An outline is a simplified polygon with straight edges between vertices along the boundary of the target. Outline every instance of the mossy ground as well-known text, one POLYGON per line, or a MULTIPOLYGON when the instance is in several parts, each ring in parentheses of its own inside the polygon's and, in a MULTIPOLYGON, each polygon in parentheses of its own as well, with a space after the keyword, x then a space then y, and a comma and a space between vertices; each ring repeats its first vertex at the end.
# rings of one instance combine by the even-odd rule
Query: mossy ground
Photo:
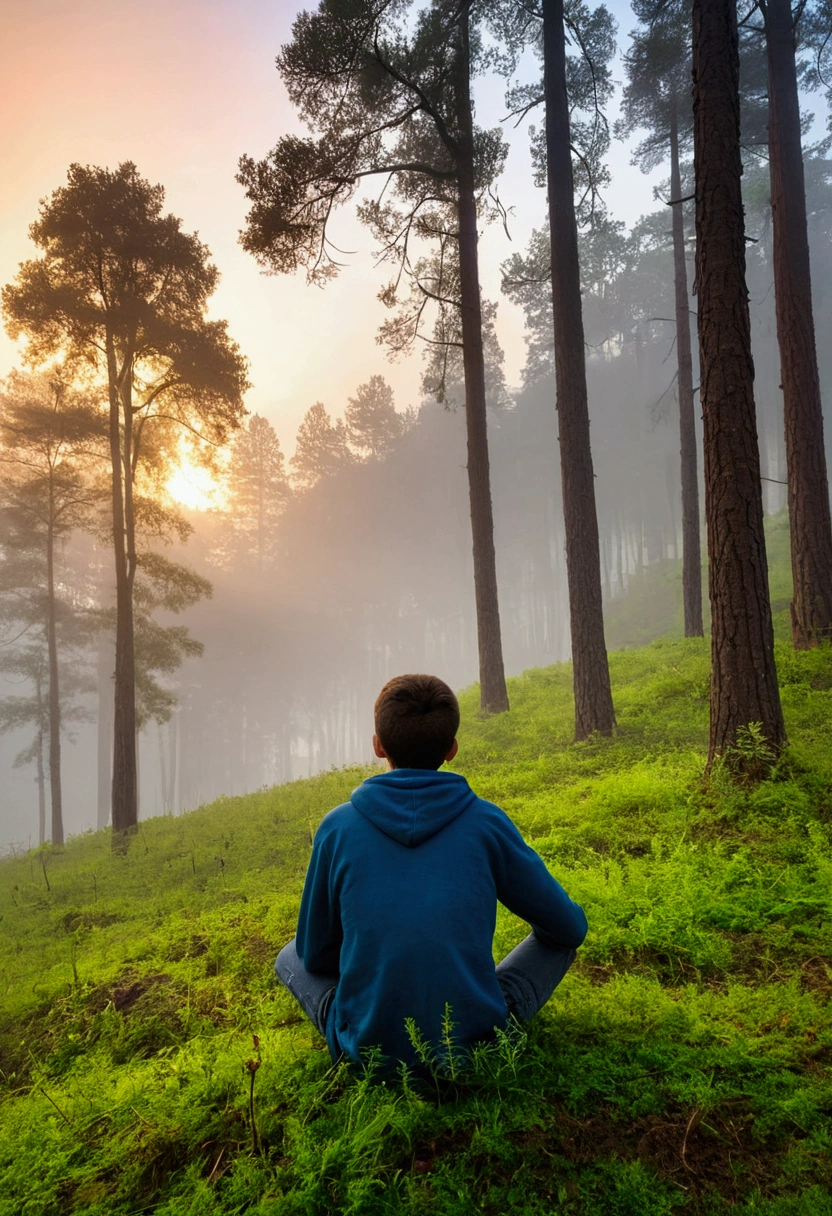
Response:
MULTIPOLYGON (((144 822, 125 856, 113 855, 107 834, 89 835, 0 863, 0 1084, 0 1214, 7 1216, 62 1216, 69 1213, 261 1214, 392 1213, 654 1216, 675 1213, 829 1216, 832 1205, 832 650, 795 654, 784 638, 777 652, 790 747, 772 778, 753 788, 703 774, 707 721, 707 641, 667 641, 610 656, 619 729, 614 738, 571 744, 570 670, 565 664, 511 680, 511 714, 481 721, 473 693, 464 698, 459 766, 481 795, 501 802, 587 913, 592 930, 574 968, 523 1039, 509 1036, 479 1052, 468 1073, 430 1088, 375 1082, 332 1067, 324 1046, 271 976, 273 956, 292 934, 312 833, 323 813, 346 797, 364 773, 353 769, 218 803, 187 816, 144 822)), ((505 953, 526 930, 519 920, 501 912, 494 953, 505 953)))

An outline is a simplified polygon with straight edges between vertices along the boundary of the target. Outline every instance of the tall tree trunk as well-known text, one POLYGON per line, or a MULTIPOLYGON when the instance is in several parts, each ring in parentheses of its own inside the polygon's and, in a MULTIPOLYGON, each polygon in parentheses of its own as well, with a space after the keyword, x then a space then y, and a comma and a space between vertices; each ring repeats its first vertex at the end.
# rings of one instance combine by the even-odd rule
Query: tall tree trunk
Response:
MULTIPOLYGON (((44 758, 44 735, 42 726, 38 729, 36 752, 36 780, 38 795, 38 821, 39 845, 43 845, 45 841, 46 811, 44 758)), ((36 693, 38 705, 40 708, 42 692, 39 678, 36 684, 36 693)))
POLYGON ((169 778, 168 767, 168 759, 166 753, 162 724, 157 722, 156 727, 157 742, 159 758, 159 785, 161 797, 161 813, 166 816, 170 813, 168 801, 169 778))
POLYGON ((598 529, 590 439, 579 265, 566 79, 563 0, 543 0, 544 89, 546 114, 546 139, 557 403, 575 704, 575 737, 580 741, 595 731, 609 735, 615 724, 604 632, 598 529))
POLYGON ((795 39, 790 0, 766 0, 764 7, 768 56, 770 181, 773 224, 773 259, 777 326, 784 407, 791 555, 794 590, 791 608, 792 637, 795 648, 805 649, 832 635, 832 529, 823 428, 823 417, 814 328, 799 104, 795 60, 795 39))
POLYGON ((123 845, 125 834, 135 829, 138 817, 137 786, 134 631, 132 590, 135 565, 135 543, 132 513, 132 474, 130 444, 132 429, 132 405, 128 384, 132 369, 126 365, 120 380, 116 368, 116 357, 112 338, 108 334, 107 345, 109 384, 109 423, 112 478, 113 531, 116 583, 116 630, 112 795, 112 818, 114 842, 123 845), (121 409, 124 405, 124 442, 122 446, 121 409))
POLYGON ((478 254, 478 239, 474 171, 473 117, 470 87, 469 7, 466 3, 462 9, 459 20, 460 52, 455 94, 457 124, 460 148, 457 163, 460 282, 467 445, 467 465, 472 536, 480 684, 480 706, 485 713, 496 713, 508 710, 509 704, 505 679, 499 612, 487 430, 486 393, 478 254))
POLYGON ((114 655, 112 635, 104 631, 98 637, 97 664, 97 829, 105 829, 110 820, 112 793, 113 723, 113 677, 114 655))
POLYGON ((694 154, 695 158, 698 314, 712 637, 709 762, 735 744, 740 730, 758 722, 771 748, 780 749, 785 737, 774 659, 753 384, 748 297, 745 275, 745 248, 739 137, 739 67, 735 0, 693 0, 694 154))
POLYGON ((49 695, 49 758, 51 817, 51 837, 53 844, 64 845, 64 834, 62 811, 60 715, 59 673, 58 668, 55 589, 54 578, 54 519, 53 486, 50 478, 49 520, 47 530, 47 636, 49 695))
POLYGON ((674 94, 671 107, 670 149, 671 153, 671 186, 676 330, 680 435, 682 521, 682 570, 684 629, 686 637, 703 636, 698 479, 693 385, 689 303, 685 254, 685 244, 678 134, 678 103, 674 94))
POLYGON ((168 729, 169 758, 167 800, 167 813, 175 816, 178 812, 177 788, 178 776, 179 754, 178 734, 179 718, 178 713, 173 713, 168 729))

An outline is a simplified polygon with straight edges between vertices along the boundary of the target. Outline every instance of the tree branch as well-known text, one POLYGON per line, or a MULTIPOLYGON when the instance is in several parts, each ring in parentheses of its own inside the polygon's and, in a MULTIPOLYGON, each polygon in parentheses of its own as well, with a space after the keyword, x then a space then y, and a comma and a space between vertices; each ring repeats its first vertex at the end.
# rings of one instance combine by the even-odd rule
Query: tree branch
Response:
POLYGON ((425 93, 415 82, 410 80, 391 64, 387 63, 382 57, 378 42, 378 28, 374 33, 373 46, 374 54, 379 65, 401 85, 420 98, 420 108, 431 118, 442 141, 456 160, 459 155, 459 146, 456 140, 452 137, 444 120, 429 100, 425 93))

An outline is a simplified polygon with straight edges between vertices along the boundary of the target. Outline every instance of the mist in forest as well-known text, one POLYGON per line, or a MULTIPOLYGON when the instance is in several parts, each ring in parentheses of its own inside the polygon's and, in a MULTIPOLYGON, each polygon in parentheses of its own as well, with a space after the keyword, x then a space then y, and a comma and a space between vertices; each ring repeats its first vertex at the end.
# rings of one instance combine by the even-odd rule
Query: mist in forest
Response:
MULTIPOLYGON (((381 684, 395 672, 434 670, 458 688, 477 679, 477 657, 463 412, 428 400, 406 417, 381 376, 364 386, 365 432, 310 435, 305 469, 284 460, 270 424, 253 415, 233 444, 222 507, 186 513, 193 532, 172 554, 211 582, 213 595, 196 603, 181 617, 205 651, 156 678, 172 697, 150 710, 139 736, 140 816, 181 813, 222 795, 238 794, 352 762, 371 763, 372 705, 381 684), (253 431, 272 456, 272 472, 252 481, 253 431), (258 518, 260 490, 268 501, 258 518)), ((597 320, 588 307, 588 370, 608 645, 633 645, 681 622, 679 473, 672 326, 648 319, 604 342, 617 319, 599 304, 597 320), (650 571, 644 619, 616 621, 616 602, 650 571)), ((553 377, 542 324, 524 389, 489 411, 500 604, 507 672, 512 675, 570 657, 553 377)), ((112 743, 112 634, 101 630, 71 652, 74 683, 63 751, 66 829, 77 833, 108 819, 112 743)), ((749 260, 759 425, 768 513, 783 509, 785 477, 771 274, 763 225, 749 260)), ((2 843, 38 843, 38 766, 28 725, 1 735, 2 843)), ((817 324, 821 332, 832 323, 832 213, 823 165, 812 229, 817 324)), ((86 537, 73 537, 61 548, 62 579, 81 596, 94 580, 100 601, 112 598, 106 554, 86 537)), ((633 302, 648 317, 670 315, 670 254, 660 232, 643 257, 646 281, 664 286, 651 298, 633 302)), ((4 674, 1 697, 21 696, 21 677, 4 674)), ((362 395, 357 385, 330 408, 340 414, 362 395)), ((821 347, 823 387, 831 385, 830 351, 821 347)), ((174 625, 181 619, 163 611, 159 620, 174 625)))
MULTIPOLYGON (((256 411, 228 426, 207 456, 167 431, 150 454, 137 525, 142 551, 135 588, 139 817, 181 813, 220 796, 240 794, 349 763, 370 764, 373 701, 384 680, 399 672, 431 670, 459 689, 479 678, 462 372, 452 357, 441 372, 429 360, 418 405, 396 398, 382 351, 375 372, 363 382, 343 383, 340 398, 294 405, 303 416, 293 447, 284 452, 271 419, 256 411), (200 460, 210 468, 205 506, 186 505, 189 467, 200 460)), ((582 300, 607 646, 634 646, 682 625, 680 443, 669 184, 659 185, 655 207, 628 230, 615 219, 616 180, 607 179, 593 209, 579 216, 582 300)), ((540 230, 526 251, 502 264, 503 292, 525 317, 527 356, 520 387, 506 387, 497 329, 486 336, 487 416, 500 618, 506 675, 569 659, 570 635, 555 388, 547 238, 540 230)), ((69 496, 65 526, 54 532, 54 578, 59 610, 52 627, 61 670, 61 762, 64 830, 69 834, 108 825, 112 776, 116 588, 107 525, 101 522, 102 479, 94 472, 83 495, 69 496)), ((0 847, 30 847, 49 837, 49 719, 46 642, 35 626, 44 572, 25 533, 9 483, 4 491, 0 599, 0 847)), ((749 155, 746 171, 747 264, 765 511, 779 513, 786 503, 786 474, 773 282, 771 221, 764 158, 749 155)), ((832 329, 832 164, 820 144, 805 156, 816 332, 832 329)), ((8 414, 26 393, 46 408, 55 388, 21 370, 6 380, 0 407, 8 414)), ((95 463, 106 456, 82 430, 84 401, 78 401, 77 459, 95 463)), ((832 351, 822 342, 818 353, 824 401, 832 389, 832 351)), ((688 287, 693 287, 693 221, 685 207, 688 287)), ((693 385, 699 385, 694 336, 693 385)))

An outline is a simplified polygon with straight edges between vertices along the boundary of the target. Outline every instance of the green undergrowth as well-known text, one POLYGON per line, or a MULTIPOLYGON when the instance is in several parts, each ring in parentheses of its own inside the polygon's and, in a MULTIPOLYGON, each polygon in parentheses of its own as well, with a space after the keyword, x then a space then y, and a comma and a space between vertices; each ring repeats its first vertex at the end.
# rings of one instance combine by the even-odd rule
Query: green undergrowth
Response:
MULTIPOLYGON (((5 1216, 163 1212, 169 1216, 368 1214, 655 1216, 676 1213, 830 1216, 832 1187, 832 650, 796 654, 779 642, 778 659, 790 745, 772 778, 755 787, 734 785, 721 770, 703 779, 707 721, 707 641, 667 641, 610 656, 619 729, 613 738, 572 744, 569 665, 526 673, 510 682, 511 714, 482 721, 473 692, 465 695, 458 765, 479 793, 502 804, 588 915, 591 931, 574 968, 534 1023, 482 1047, 457 1077, 385 1082, 332 1067, 326 1049, 272 977, 273 958, 292 933, 315 824, 365 775, 358 769, 334 773, 142 824, 125 857, 112 854, 106 832, 0 862, 0 1213, 5 1216)), ((505 954, 527 930, 516 918, 500 913, 494 954, 505 954)))

